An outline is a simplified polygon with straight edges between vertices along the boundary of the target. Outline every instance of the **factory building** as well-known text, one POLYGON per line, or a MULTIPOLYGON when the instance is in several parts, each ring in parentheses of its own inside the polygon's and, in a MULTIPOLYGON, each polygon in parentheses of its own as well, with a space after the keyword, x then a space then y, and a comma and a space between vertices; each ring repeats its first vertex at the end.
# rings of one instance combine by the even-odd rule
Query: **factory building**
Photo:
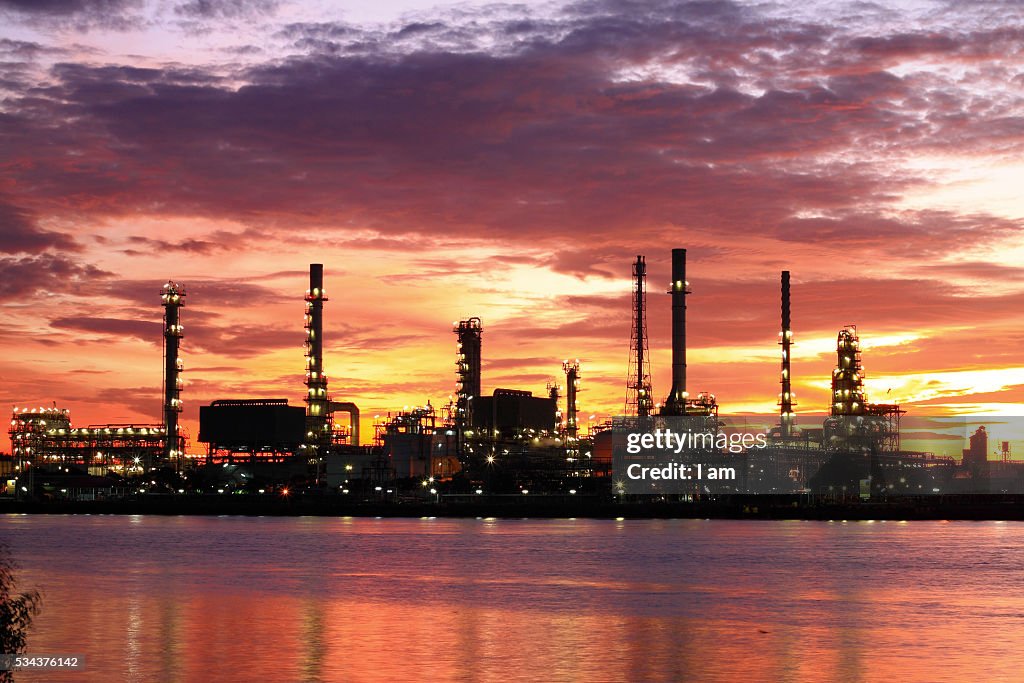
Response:
POLYGON ((290 458, 306 440, 306 413, 302 407, 289 406, 287 399, 254 399, 250 400, 218 400, 209 405, 200 407, 200 427, 198 440, 208 445, 207 463, 213 463, 265 460, 276 462, 290 458))
POLYGON ((534 397, 531 391, 527 391, 497 388, 493 391, 492 396, 478 397, 473 413, 473 428, 483 433, 492 435, 496 438, 514 436, 527 432, 532 434, 551 433, 557 410, 556 402, 550 397, 534 397))
POLYGON ((377 442, 381 444, 385 456, 395 478, 447 479, 460 470, 461 465, 456 455, 456 437, 451 425, 445 425, 438 421, 435 409, 429 402, 424 406, 402 411, 375 425, 377 442))
MULTIPOLYGON (((287 399, 271 399, 219 400, 200 408, 200 428, 199 441, 207 444, 207 463, 241 461, 275 463, 297 458, 309 462, 320 474, 327 468, 327 460, 342 452, 352 456, 351 449, 359 445, 359 407, 353 402, 334 401, 328 391, 328 378, 324 361, 324 304, 328 299, 324 286, 323 264, 309 264, 309 287, 305 293, 305 408, 289 406, 287 399), (336 424, 334 417, 338 413, 348 414, 347 424, 336 424)), ((344 466, 353 466, 347 460, 344 466)))

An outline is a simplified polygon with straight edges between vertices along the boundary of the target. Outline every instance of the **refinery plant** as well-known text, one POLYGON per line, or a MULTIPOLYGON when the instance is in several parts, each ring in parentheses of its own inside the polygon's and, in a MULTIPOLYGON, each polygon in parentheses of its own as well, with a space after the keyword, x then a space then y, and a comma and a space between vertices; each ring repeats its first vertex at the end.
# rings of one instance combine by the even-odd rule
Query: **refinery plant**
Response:
MULTIPOLYGON (((181 320, 187 288, 170 280, 160 291, 163 319, 163 402, 161 423, 73 426, 68 410, 58 407, 14 407, 9 425, 13 453, 3 466, 7 493, 26 498, 92 499, 160 495, 184 496, 225 494, 341 496, 356 501, 469 502, 497 496, 593 497, 627 503, 613 470, 614 430, 612 421, 581 431, 578 397, 583 377, 579 360, 562 361, 563 382, 549 382, 540 396, 523 389, 495 388, 489 396, 482 395, 483 325, 479 316, 455 322, 455 391, 446 405, 407 408, 375 421, 372 436, 360 434, 360 407, 330 392, 324 348, 325 289, 323 264, 311 264, 305 297, 305 406, 290 405, 287 398, 221 399, 200 407, 198 439, 205 453, 191 456, 180 422, 184 369, 179 350, 187 340, 181 320)), ((1007 441, 1002 462, 990 462, 985 427, 973 432, 961 459, 905 449, 901 443, 901 421, 906 412, 896 404, 871 403, 865 394, 860 342, 856 326, 845 326, 838 333, 829 407, 826 416, 796 418, 791 358, 793 340, 789 271, 781 272, 780 387, 777 415, 761 428, 769 447, 734 459, 742 473, 733 494, 754 490, 782 495, 878 497, 927 493, 1024 492, 1024 467, 1010 459, 1007 441)), ((686 249, 673 249, 671 283, 671 386, 662 402, 656 402, 651 380, 645 257, 640 254, 632 265, 632 318, 623 415, 655 426, 669 419, 692 418, 712 431, 729 429, 714 393, 687 391, 686 302, 691 293, 686 271, 686 249)), ((697 487, 672 501, 695 501, 705 494, 697 487)))

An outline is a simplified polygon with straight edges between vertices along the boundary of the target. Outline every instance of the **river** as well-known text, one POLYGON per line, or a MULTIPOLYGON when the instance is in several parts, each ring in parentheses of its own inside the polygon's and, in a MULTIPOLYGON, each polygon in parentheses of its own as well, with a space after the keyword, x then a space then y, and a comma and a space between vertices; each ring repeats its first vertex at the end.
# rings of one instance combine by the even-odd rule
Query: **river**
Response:
POLYGON ((550 520, 0 515, 0 533, 18 564, 19 588, 39 588, 45 602, 29 636, 28 654, 85 655, 85 669, 74 672, 21 672, 22 681, 682 681, 1024 681, 1024 522, 851 522, 686 520, 550 520))

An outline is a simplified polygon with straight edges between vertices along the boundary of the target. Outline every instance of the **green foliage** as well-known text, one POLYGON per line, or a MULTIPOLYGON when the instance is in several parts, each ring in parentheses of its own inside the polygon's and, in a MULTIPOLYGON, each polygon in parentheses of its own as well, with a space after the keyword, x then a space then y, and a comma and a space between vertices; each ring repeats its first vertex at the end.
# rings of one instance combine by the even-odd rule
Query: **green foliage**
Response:
MULTIPOLYGON (((10 557, 8 548, 0 543, 0 654, 23 654, 26 643, 27 631, 34 617, 39 611, 41 604, 41 595, 35 590, 15 594, 14 565, 10 557)), ((6 683, 13 680, 12 671, 0 671, 0 683, 6 683)))

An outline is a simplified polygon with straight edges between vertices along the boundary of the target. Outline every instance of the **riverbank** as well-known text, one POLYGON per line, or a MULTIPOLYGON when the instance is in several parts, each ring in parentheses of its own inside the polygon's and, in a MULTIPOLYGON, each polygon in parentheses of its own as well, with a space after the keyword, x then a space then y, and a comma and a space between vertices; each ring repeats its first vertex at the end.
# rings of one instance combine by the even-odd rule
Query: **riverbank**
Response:
POLYGON ((694 518, 812 520, 1024 520, 1024 499, 983 497, 943 497, 877 502, 850 502, 808 501, 788 497, 770 498, 766 497, 707 501, 615 501, 603 497, 573 496, 490 497, 436 501, 354 501, 341 497, 289 496, 212 496, 148 496, 111 500, 0 501, 0 513, 17 514, 146 515, 324 516, 393 517, 593 518, 598 519, 694 518))

